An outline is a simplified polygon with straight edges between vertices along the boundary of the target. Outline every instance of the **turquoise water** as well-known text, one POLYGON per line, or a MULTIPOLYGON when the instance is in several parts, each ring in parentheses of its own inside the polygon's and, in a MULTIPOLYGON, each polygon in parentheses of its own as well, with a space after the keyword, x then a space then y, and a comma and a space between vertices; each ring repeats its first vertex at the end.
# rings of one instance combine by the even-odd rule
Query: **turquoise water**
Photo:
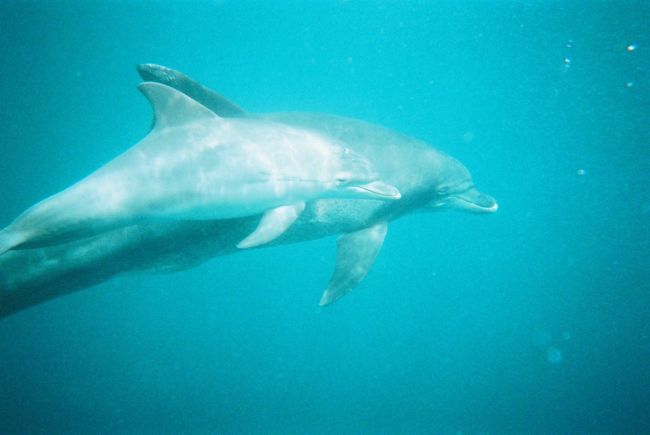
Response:
POLYGON ((165 2, 8 2, 0 4, 0 150, 1 227, 35 202, 70 185, 141 139, 151 126, 151 110, 137 90, 136 63, 153 62, 181 70, 254 112, 297 110, 335 113, 381 124, 426 141, 458 158, 470 169, 478 187, 498 199, 500 210, 491 216, 444 213, 410 215, 391 223, 386 241, 372 271, 358 288, 331 307, 319 308, 317 303, 335 264, 335 237, 222 257, 177 274, 124 276, 0 320, 0 433, 642 433, 650 427, 650 127, 650 2, 593 2, 263 1, 165 2))

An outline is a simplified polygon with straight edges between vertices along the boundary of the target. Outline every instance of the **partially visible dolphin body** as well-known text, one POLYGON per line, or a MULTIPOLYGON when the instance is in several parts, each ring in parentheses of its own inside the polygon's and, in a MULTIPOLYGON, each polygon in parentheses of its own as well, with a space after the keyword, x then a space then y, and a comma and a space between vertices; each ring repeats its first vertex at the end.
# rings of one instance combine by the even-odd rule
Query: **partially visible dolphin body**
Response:
POLYGON ((28 209, 7 228, 0 232, 0 255, 10 249, 48 246, 71 241, 152 219, 218 219, 250 216, 265 212, 257 229, 238 245, 242 248, 248 248, 269 242, 284 232, 304 209, 306 200, 322 198, 400 199, 398 190, 378 180, 376 172, 365 157, 339 144, 330 137, 313 131, 270 120, 245 117, 235 118, 222 118, 195 100, 167 85, 146 82, 139 87, 152 104, 155 115, 155 124, 151 132, 139 143, 74 185, 28 209))
MULTIPOLYGON (((336 268, 320 300, 320 305, 328 305, 345 295, 366 276, 379 252, 387 232, 388 222, 413 212, 453 209, 479 213, 489 213, 497 211, 497 203, 492 197, 481 193, 474 187, 470 174, 460 162, 420 141, 383 127, 352 119, 322 114, 296 113, 253 115, 178 71, 152 64, 138 65, 138 70, 145 80, 158 82, 179 90, 222 117, 261 118, 312 131, 333 138, 353 151, 366 156, 377 171, 379 178, 400 190, 401 199, 397 201, 383 201, 348 199, 319 199, 307 202, 304 211, 287 231, 264 247, 305 241, 338 234, 336 268)), ((44 248, 9 252, 0 258, 0 318, 50 299, 97 284, 121 274, 140 271, 169 272, 184 270, 216 256, 227 255, 237 252, 238 241, 257 227, 259 216, 225 220, 152 222, 122 228, 80 241, 44 248)))

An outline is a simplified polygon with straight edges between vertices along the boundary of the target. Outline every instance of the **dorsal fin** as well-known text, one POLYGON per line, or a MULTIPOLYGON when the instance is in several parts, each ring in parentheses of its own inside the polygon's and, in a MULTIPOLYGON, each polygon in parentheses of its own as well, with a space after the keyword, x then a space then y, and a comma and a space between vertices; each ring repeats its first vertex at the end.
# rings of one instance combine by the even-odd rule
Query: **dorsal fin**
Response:
POLYGON ((158 83, 150 82, 146 82, 139 85, 138 88, 147 98, 151 104, 154 112, 154 125, 152 130, 157 130, 172 127, 181 126, 199 120, 205 120, 209 119, 216 120, 220 119, 218 116, 204 106, 180 92, 168 86, 158 83))
POLYGON ((241 117, 246 116, 246 112, 236 104, 199 83, 195 80, 178 71, 159 65, 149 63, 137 65, 137 69, 143 80, 165 84, 181 92, 205 106, 221 117, 241 117))

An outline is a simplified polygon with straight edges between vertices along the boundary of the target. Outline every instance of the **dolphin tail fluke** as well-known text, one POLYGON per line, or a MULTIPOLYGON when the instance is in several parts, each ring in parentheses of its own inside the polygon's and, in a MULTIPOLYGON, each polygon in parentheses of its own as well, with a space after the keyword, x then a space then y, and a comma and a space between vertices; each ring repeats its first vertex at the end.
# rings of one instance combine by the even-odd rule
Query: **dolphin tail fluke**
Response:
POLYGON ((337 257, 335 270, 326 289, 321 297, 319 305, 324 306, 329 305, 347 294, 365 278, 380 251, 387 232, 387 224, 383 222, 356 232, 343 235, 337 242, 337 257))
POLYGON ((24 240, 21 234, 17 234, 9 231, 5 230, 0 231, 0 255, 2 255, 8 251, 21 244, 24 240))

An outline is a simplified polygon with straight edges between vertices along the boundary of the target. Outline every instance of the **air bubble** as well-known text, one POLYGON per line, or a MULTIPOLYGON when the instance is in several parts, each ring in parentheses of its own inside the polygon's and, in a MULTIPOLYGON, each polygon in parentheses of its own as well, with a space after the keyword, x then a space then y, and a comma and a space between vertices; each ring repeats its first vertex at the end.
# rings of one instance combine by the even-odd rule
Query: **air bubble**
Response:
POLYGON ((546 354, 546 358, 549 363, 554 364, 560 364, 562 361, 563 357, 561 351, 557 348, 552 346, 547 349, 546 354))

